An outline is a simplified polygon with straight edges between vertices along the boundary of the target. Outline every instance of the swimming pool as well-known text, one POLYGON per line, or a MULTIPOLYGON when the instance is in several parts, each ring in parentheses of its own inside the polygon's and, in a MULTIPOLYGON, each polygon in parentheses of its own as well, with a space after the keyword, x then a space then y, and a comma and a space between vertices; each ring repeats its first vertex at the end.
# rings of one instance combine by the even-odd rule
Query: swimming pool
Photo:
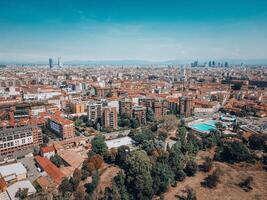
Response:
POLYGON ((191 126, 191 128, 196 130, 200 132, 203 132, 208 133, 212 130, 213 130, 217 129, 213 126, 208 124, 202 123, 198 123, 200 124, 195 124, 191 126))
POLYGON ((208 133, 212 130, 215 130, 216 128, 215 124, 218 122, 215 120, 208 120, 210 121, 201 122, 194 124, 193 123, 190 127, 195 130, 203 133, 208 133))

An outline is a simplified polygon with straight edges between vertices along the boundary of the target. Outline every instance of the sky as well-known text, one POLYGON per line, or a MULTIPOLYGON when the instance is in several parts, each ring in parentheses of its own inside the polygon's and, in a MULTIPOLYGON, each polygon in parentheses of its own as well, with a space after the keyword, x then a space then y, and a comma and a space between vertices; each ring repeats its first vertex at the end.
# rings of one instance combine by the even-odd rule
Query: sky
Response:
POLYGON ((145 60, 152 61, 181 60, 238 59, 242 60, 255 59, 267 59, 267 0, 261 0, 71 0, 0 0, 0 61, 15 61, 32 62, 47 61, 50 57, 54 58, 61 57, 63 61, 84 60, 145 60))

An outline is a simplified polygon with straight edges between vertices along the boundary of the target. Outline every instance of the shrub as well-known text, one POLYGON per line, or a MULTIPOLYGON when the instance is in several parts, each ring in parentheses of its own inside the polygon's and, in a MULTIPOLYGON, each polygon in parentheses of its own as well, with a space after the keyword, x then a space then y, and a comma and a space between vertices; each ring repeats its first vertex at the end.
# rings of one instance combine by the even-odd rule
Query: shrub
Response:
POLYGON ((187 175, 190 176, 194 176, 198 170, 198 166, 197 163, 191 160, 187 163, 187 164, 184 170, 187 175))
POLYGON ((205 178, 204 182, 200 183, 205 187, 212 188, 215 188, 220 181, 219 179, 219 175, 218 171, 214 171, 211 175, 209 175, 205 178))
POLYGON ((253 189, 251 185, 253 181, 253 177, 250 176, 248 177, 244 180, 239 183, 238 186, 242 188, 244 191, 248 192, 252 190, 253 189))

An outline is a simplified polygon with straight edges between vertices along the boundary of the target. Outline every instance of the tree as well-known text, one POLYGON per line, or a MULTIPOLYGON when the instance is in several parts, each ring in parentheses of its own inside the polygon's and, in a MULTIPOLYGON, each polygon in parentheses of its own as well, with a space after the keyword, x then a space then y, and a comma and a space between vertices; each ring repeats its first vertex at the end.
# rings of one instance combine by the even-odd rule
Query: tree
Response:
POLYGON ((253 177, 250 176, 248 177, 244 180, 242 181, 238 184, 240 188, 241 187, 244 191, 248 192, 253 189, 251 185, 253 181, 253 177))
POLYGON ((145 151, 139 150, 140 151, 135 151, 131 152, 129 156, 127 158, 127 165, 125 173, 126 175, 126 179, 127 185, 129 186, 128 188, 135 199, 150 199, 152 195, 152 186, 153 182, 151 174, 152 166, 148 157, 145 151))
POLYGON ((83 120, 78 118, 75 120, 75 126, 79 127, 80 126, 83 124, 83 120))
POLYGON ((119 200, 121 199, 120 196, 117 186, 114 184, 110 187, 112 188, 106 187, 104 193, 104 197, 100 199, 103 200, 119 200))
POLYGON ((174 144, 170 150, 169 155, 169 160, 168 162, 175 175, 175 179, 178 180, 179 180, 180 172, 184 167, 184 165, 185 159, 183 154, 180 149, 181 149, 181 143, 178 142, 174 144))
POLYGON ((58 154, 54 154, 56 155, 50 157, 50 161, 58 167, 59 167, 64 164, 63 163, 63 162, 61 158, 58 154))
POLYGON ((124 145, 122 147, 121 145, 118 149, 118 151, 116 157, 116 162, 120 167, 124 168, 127 156, 130 152, 130 148, 128 146, 124 145))
POLYGON ((174 174, 170 167, 166 164, 165 163, 161 163, 157 162, 153 167, 152 172, 153 182, 153 186, 154 192, 158 195, 162 193, 162 192, 166 192, 167 189, 172 182, 173 182, 174 178, 174 174))
POLYGON ((135 118, 131 118, 130 120, 131 128, 133 128, 134 129, 139 127, 139 123, 135 118))
POLYGON ((206 157, 205 160, 205 161, 201 167, 201 169, 205 172, 209 172, 212 168, 213 165, 212 160, 210 157, 206 157))
POLYGON ((175 175, 175 179, 178 181, 183 181, 186 177, 186 173, 182 170, 178 170, 175 175))
POLYGON ((147 130, 142 130, 142 131, 135 134, 134 134, 132 138, 139 144, 144 144, 145 142, 146 141, 153 140, 155 136, 154 135, 152 132, 153 131, 147 130))
POLYGON ((218 130, 220 130, 224 129, 224 127, 222 123, 221 122, 217 122, 216 121, 215 126, 218 130))
POLYGON ((17 197, 19 199, 25 199, 28 195, 28 188, 22 188, 24 189, 20 188, 19 188, 17 192, 15 193, 15 197, 17 197))
POLYGON ((108 163, 114 163, 116 160, 117 155, 117 151, 116 148, 111 148, 107 153, 105 156, 105 161, 108 163))
POLYGON ((263 136, 253 134, 253 135, 249 137, 249 146, 251 149, 260 150, 264 150, 265 148, 265 138, 264 140, 263 136))
POLYGON ((193 188, 187 187, 186 187, 184 191, 185 195, 181 196, 183 195, 179 195, 178 198, 180 200, 194 200, 198 199, 196 197, 196 193, 193 188))
POLYGON ((104 162, 102 157, 100 155, 96 154, 90 157, 86 160, 84 161, 83 165, 83 169, 88 171, 89 173, 90 174, 91 174, 101 168, 104 162))
POLYGON ((106 145, 104 136, 97 136, 93 138, 91 143, 92 145, 92 149, 95 153, 100 155, 103 156, 105 155, 108 149, 107 145, 106 145))
POLYGON ((121 171, 117 174, 118 175, 114 177, 113 182, 113 186, 114 184, 117 188, 120 195, 120 199, 123 200, 127 200, 129 199, 129 195, 127 191, 126 184, 126 178, 125 174, 121 171))
POLYGON ((72 185, 68 179, 69 178, 64 178, 59 187, 59 191, 63 194, 66 192, 73 192, 73 188, 72 185))
POLYGON ((82 173, 81 180, 85 180, 90 174, 88 170, 86 170, 82 169, 81 172, 82 173))
POLYGON ((186 128, 184 127, 179 127, 177 135, 177 137, 181 142, 182 145, 186 143, 186 128))
POLYGON ((118 123, 119 126, 122 127, 129 127, 131 124, 130 119, 126 118, 119 118, 118 123))
POLYGON ((43 142, 44 144, 48 144, 49 142, 49 137, 47 135, 43 134, 43 142))
POLYGON ((92 120, 88 120, 86 123, 86 126, 89 127, 94 127, 95 125, 95 124, 92 120))
POLYGON ((154 112, 152 108, 149 107, 147 110, 146 115, 146 120, 149 122, 153 122, 155 120, 154 116, 154 112))
POLYGON ((73 191, 76 191, 78 187, 82 177, 82 173, 81 170, 80 170, 76 168, 74 171, 73 176, 70 180, 71 185, 72 183, 73 191))
POLYGON ((215 188, 220 181, 219 178, 219 173, 216 169, 212 174, 207 176, 204 181, 205 182, 200 183, 202 184, 202 186, 210 188, 215 188))
POLYGON ((232 87, 233 90, 240 90, 242 87, 243 83, 241 82, 237 82, 233 84, 232 87))
POLYGON ((81 184, 81 187, 80 185, 74 193, 75 200, 76 199, 80 199, 81 200, 85 198, 85 195, 83 187, 84 188, 81 184))
POLYGON ((88 183, 84 185, 86 189, 86 191, 88 194, 92 194, 98 185, 100 180, 99 174, 97 171, 93 173, 92 178, 92 182, 90 183, 88 183))
POLYGON ((197 163, 191 160, 186 164, 185 170, 184 168, 185 173, 189 176, 194 176, 198 170, 198 166, 197 163))
POLYGON ((238 142, 230 142, 232 143, 227 143, 222 145, 218 147, 215 155, 215 159, 221 161, 232 163, 238 162, 247 161, 251 160, 251 155, 249 151, 246 146, 242 143, 238 142))
POLYGON ((179 121, 175 115, 166 115, 164 116, 159 120, 160 124, 160 126, 159 124, 160 128, 164 129, 168 132, 172 130, 173 130, 178 127, 179 121))
POLYGON ((111 96, 113 95, 111 91, 109 91, 106 95, 107 98, 113 97, 111 96))

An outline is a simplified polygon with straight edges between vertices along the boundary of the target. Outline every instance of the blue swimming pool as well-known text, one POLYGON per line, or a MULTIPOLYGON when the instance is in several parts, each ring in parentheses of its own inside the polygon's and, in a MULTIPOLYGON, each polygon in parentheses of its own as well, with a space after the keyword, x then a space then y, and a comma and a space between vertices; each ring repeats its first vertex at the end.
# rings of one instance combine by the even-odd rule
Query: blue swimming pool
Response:
POLYGON ((212 130, 216 129, 215 126, 216 121, 211 120, 205 123, 203 123, 193 124, 191 127, 191 128, 196 130, 200 132, 203 132, 208 133, 212 130))

